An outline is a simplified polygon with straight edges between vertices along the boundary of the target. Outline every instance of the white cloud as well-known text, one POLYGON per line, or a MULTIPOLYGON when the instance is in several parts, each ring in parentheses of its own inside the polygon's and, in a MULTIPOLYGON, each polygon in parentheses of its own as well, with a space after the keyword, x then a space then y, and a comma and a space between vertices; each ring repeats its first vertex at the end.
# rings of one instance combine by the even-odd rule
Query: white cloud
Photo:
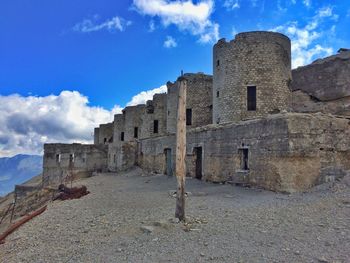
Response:
POLYGON ((333 18, 331 19, 337 21, 339 17, 339 15, 338 14, 334 14, 333 9, 333 7, 329 6, 325 6, 327 7, 320 8, 317 12, 315 18, 318 19, 330 17, 333 18))
POLYGON ((151 20, 149 23, 149 32, 153 32, 156 28, 154 20, 151 20))
POLYGON ((311 0, 303 0, 303 4, 307 7, 310 7, 311 5, 311 0))
POLYGON ((208 31, 205 33, 201 34, 199 41, 201 43, 212 43, 213 41, 217 41, 219 38, 219 24, 217 24, 215 23, 210 31, 208 31))
POLYGON ((239 9, 240 7, 240 5, 239 0, 225 0, 225 1, 223 5, 227 10, 232 10, 239 9))
POLYGON ((136 95, 132 97, 131 101, 127 103, 126 107, 127 106, 133 106, 141 104, 145 104, 148 100, 152 100, 153 96, 153 95, 167 92, 167 88, 166 85, 161 86, 161 87, 146 91, 143 91, 136 95))
POLYGON ((106 30, 110 32, 121 31, 121 32, 125 30, 127 26, 129 26, 133 23, 130 21, 128 21, 120 17, 116 16, 101 23, 98 23, 98 16, 96 15, 91 19, 85 19, 81 22, 76 24, 73 28, 74 31, 85 33, 93 32, 102 30, 106 30))
MULTIPOLYGON (((0 182, 5 182, 11 179, 11 176, 7 175, 3 176, 0 176, 0 182)), ((4 195, 2 194, 4 193, 0 192, 0 196, 4 195)))
POLYGON ((278 0, 277 3, 277 7, 280 12, 286 12, 287 11, 287 7, 283 7, 281 1, 282 0, 278 0))
POLYGON ((324 8, 320 8, 317 13, 318 16, 321 17, 328 17, 332 15, 332 8, 330 7, 322 7, 324 8))
MULTIPOLYGON (((294 68, 308 64, 318 57, 327 56, 331 55, 333 52, 333 48, 321 45, 316 43, 316 40, 320 39, 323 35, 324 30, 320 29, 319 28, 325 18, 334 19, 335 14, 333 12, 332 8, 328 7, 324 7, 316 11, 315 15, 304 27, 300 27, 297 22, 290 22, 284 25, 277 27, 271 30, 281 32, 287 35, 291 38, 292 43, 291 47, 292 55, 292 67, 294 68)), ((330 27, 330 32, 336 28, 330 27)))
POLYGON ((168 35, 164 43, 164 47, 167 48, 172 48, 177 47, 177 43, 173 37, 169 36, 168 35))
MULTIPOLYGON (((43 146, 44 143, 71 143, 75 142, 82 143, 92 143, 93 139, 93 129, 100 124, 113 121, 115 114, 122 112, 123 107, 115 105, 112 110, 107 110, 100 107, 90 106, 87 97, 76 91, 63 91, 58 95, 51 95, 42 97, 32 96, 23 96, 16 94, 5 96, 0 96, 0 157, 11 156, 21 153, 32 154, 42 154, 43 146)), ((127 106, 142 104, 151 99, 155 93, 167 93, 166 85, 147 91, 143 91, 133 97, 131 101, 127 103, 127 106)))
POLYGON ((15 94, 7 96, 0 96, 0 155, 4 156, 8 156, 20 153, 40 154, 42 150, 42 144, 48 142, 79 142, 86 143, 91 142, 92 138, 91 134, 94 127, 101 123, 108 122, 113 120, 113 114, 121 110, 116 106, 112 112, 99 107, 92 107, 88 105, 88 98, 76 91, 62 91, 58 96, 52 95, 41 97, 37 97, 33 96, 25 97, 15 94))
POLYGON ((192 0, 182 1, 156 0, 134 0, 133 2, 135 8, 139 13, 153 17, 159 17, 165 27, 172 25, 176 25, 180 31, 185 31, 199 37, 199 41, 203 43, 213 42, 218 40, 219 36, 218 32, 219 26, 210 20, 210 17, 214 10, 214 0, 207 0, 197 1, 197 3, 193 3, 192 0))

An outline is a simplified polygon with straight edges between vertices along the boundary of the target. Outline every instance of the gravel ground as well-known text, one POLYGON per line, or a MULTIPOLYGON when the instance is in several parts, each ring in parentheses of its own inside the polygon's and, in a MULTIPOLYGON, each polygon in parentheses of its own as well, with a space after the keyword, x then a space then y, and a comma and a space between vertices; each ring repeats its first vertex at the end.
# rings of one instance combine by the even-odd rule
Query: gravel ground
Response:
POLYGON ((9 237, 4 245, 0 245, 0 262, 172 262, 335 262, 350 262, 350 187, 345 187, 315 190, 307 193, 289 195, 277 194, 273 192, 207 183, 192 179, 187 180, 186 190, 190 192, 187 199, 186 208, 188 224, 177 223, 173 218, 175 207, 175 198, 169 193, 176 188, 176 179, 163 176, 141 177, 138 170, 122 175, 101 175, 77 182, 88 186, 90 194, 78 200, 64 201, 57 201, 50 204, 47 211, 23 226, 9 237))

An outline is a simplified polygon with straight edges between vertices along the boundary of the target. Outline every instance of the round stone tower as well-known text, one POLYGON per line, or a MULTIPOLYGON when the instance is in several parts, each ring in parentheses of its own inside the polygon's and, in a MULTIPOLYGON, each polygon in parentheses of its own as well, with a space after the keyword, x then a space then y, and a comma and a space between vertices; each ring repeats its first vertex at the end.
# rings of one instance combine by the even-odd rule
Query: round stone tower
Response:
POLYGON ((224 39, 219 40, 213 49, 213 123, 220 123, 236 121, 260 117, 286 110, 290 96, 290 91, 289 86, 291 82, 291 46, 290 39, 285 35, 278 33, 261 31, 241 33, 236 35, 235 39, 229 42, 224 39))

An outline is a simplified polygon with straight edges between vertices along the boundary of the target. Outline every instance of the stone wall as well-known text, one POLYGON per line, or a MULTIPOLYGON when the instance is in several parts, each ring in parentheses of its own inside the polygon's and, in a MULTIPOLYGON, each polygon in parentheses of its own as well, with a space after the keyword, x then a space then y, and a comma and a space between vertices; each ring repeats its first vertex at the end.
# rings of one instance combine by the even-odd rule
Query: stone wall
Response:
POLYGON ((131 106, 127 107, 122 111, 125 115, 125 141, 134 141, 140 139, 142 134, 142 117, 145 112, 146 106, 144 105, 138 105, 136 106, 131 106), (137 138, 135 138, 135 128, 137 128, 137 138))
POLYGON ((95 146, 97 144, 99 144, 99 128, 95 128, 94 131, 94 142, 95 146))
MULTIPOLYGON (((337 176, 344 174, 350 169, 350 143, 348 139, 350 135, 350 129, 349 120, 344 118, 336 118, 321 114, 310 115, 306 114, 289 113, 272 115, 266 118, 234 123, 218 125, 211 125, 204 127, 190 130, 187 134, 187 153, 186 158, 187 176, 196 177, 195 168, 196 160, 195 149, 202 146, 202 179, 210 181, 232 181, 236 183, 245 183, 276 191, 288 192, 303 191, 321 182, 332 180, 337 176), (248 155, 247 170, 244 166, 244 150, 248 155)), ((140 146, 142 157, 139 165, 145 170, 155 173, 162 173, 166 170, 165 151, 166 147, 172 149, 173 167, 175 162, 175 135, 142 140, 140 146)))
POLYGON ((114 144, 109 144, 108 147, 108 171, 118 172, 121 171, 127 170, 133 167, 137 164, 137 147, 138 143, 136 142, 120 142, 122 143, 114 144))
POLYGON ((147 138, 151 137, 162 136, 166 134, 166 127, 167 105, 167 94, 156 94, 153 96, 153 100, 147 102, 145 113, 143 114, 142 119, 141 138, 147 138), (156 133, 154 130, 154 121, 158 121, 158 130, 156 133))
POLYGON ((235 39, 230 42, 226 42, 225 39, 219 41, 213 48, 213 123, 222 123, 266 116, 272 113, 277 113, 287 109, 290 96, 290 91, 289 87, 291 80, 291 46, 289 38, 281 34, 272 32, 249 32, 237 34, 235 39), (247 111, 247 86, 256 86, 256 111, 247 111))
POLYGON ((43 175, 43 186, 56 185, 62 183, 72 175, 76 179, 82 177, 90 176, 95 171, 105 171, 107 167, 107 158, 108 146, 103 144, 95 145, 71 144, 44 144, 43 175))
POLYGON ((118 114, 114 115, 114 127, 113 136, 114 138, 113 143, 116 144, 121 144, 122 142, 122 136, 124 136, 124 141, 125 139, 125 114, 118 114), (124 135, 121 134, 124 133, 124 135))
POLYGON ((350 116, 350 51, 344 51, 335 55, 322 59, 317 60, 311 64, 303 67, 300 67, 292 71, 293 80, 291 85, 293 92, 293 97, 291 107, 293 111, 300 112, 318 112, 329 113, 337 115, 341 115, 350 116))
POLYGON ((112 122, 113 123, 101 124, 98 129, 95 129, 94 140, 94 144, 107 144, 113 142, 113 131, 114 123, 112 122), (98 141, 97 139, 98 136, 98 141))
MULTIPOLYGON (((183 77, 187 80, 187 91, 186 108, 192 110, 192 120, 191 125, 187 125, 187 128, 193 128, 203 126, 212 123, 212 76, 201 73, 194 74, 190 73, 186 73, 183 77)), ((167 96, 167 133, 175 133, 176 131, 177 110, 178 96, 178 88, 179 82, 178 80, 174 83, 168 82, 167 85, 168 89, 167 96)))

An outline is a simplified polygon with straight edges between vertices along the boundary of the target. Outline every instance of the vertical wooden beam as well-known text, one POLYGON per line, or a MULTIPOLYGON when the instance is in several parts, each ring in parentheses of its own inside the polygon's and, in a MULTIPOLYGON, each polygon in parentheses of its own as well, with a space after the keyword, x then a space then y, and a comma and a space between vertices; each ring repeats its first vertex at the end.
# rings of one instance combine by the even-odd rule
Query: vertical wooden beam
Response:
POLYGON ((178 104, 177 115, 177 119, 176 142, 176 168, 177 188, 176 209, 175 213, 175 217, 181 221, 185 221, 185 184, 186 168, 185 164, 186 148, 186 103, 187 81, 182 77, 178 78, 179 86, 178 104))

